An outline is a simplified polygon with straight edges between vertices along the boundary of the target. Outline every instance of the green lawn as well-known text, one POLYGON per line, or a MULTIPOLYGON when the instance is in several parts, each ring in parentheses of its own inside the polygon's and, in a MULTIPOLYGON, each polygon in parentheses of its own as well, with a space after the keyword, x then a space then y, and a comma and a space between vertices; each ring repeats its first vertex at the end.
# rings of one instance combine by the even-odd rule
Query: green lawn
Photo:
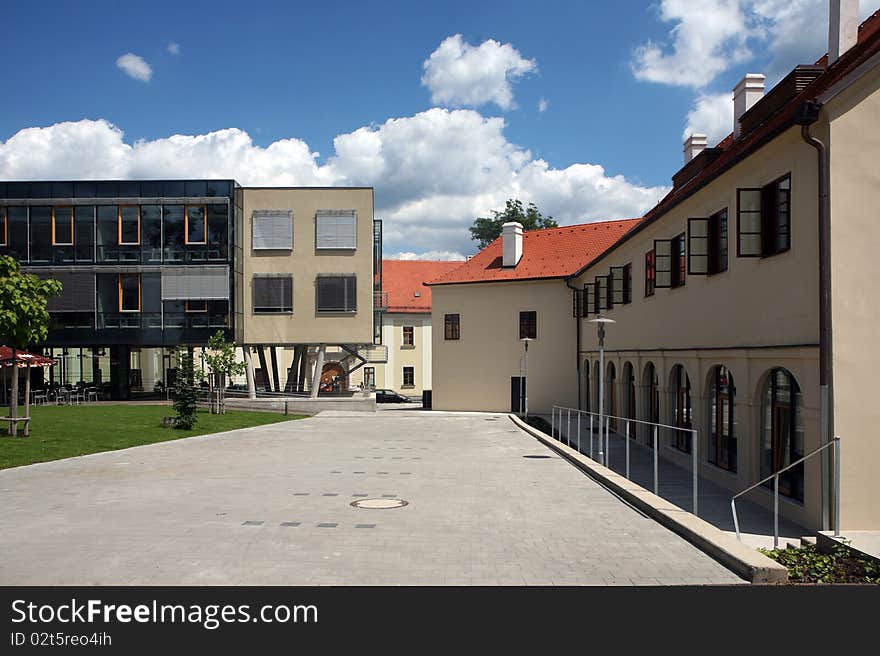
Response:
POLYGON ((274 413, 232 410, 223 415, 213 415, 200 410, 195 428, 191 431, 160 427, 162 417, 175 415, 172 407, 158 405, 83 405, 79 406, 31 406, 31 434, 28 438, 6 436, 2 427, 0 438, 0 469, 80 455, 112 450, 247 427, 303 418, 302 416, 286 416, 274 413))

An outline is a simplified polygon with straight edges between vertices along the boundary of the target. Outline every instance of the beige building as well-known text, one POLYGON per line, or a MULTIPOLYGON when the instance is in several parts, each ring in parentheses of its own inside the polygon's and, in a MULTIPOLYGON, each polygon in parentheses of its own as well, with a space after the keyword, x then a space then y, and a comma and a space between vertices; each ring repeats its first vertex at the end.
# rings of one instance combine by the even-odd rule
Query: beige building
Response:
POLYGON ((461 262, 384 260, 382 267, 382 342, 369 353, 367 363, 352 375, 351 384, 373 389, 389 389, 405 396, 421 398, 423 390, 431 390, 432 376, 431 346, 432 342, 431 301, 431 288, 424 285, 424 281, 430 280, 459 266, 461 262))
MULTIPOLYGON (((861 26, 832 24, 832 51, 815 65, 799 66, 765 95, 763 76, 750 74, 734 89, 734 132, 711 149, 702 135, 693 135, 685 144, 685 164, 673 177, 673 190, 643 218, 616 235, 613 243, 578 248, 582 264, 571 274, 563 273, 555 257, 535 256, 557 232, 543 231, 517 236, 515 228, 459 269, 434 281, 434 323, 457 317, 459 339, 434 333, 434 406, 441 409, 518 410, 511 397, 521 348, 511 327, 524 310, 537 310, 537 330, 529 328, 528 396, 530 413, 548 414, 553 404, 597 410, 599 376, 605 376, 605 413, 681 427, 661 433, 660 455, 688 467, 695 447, 701 474, 735 493, 810 453, 836 435, 841 437, 841 528, 880 529, 880 484, 876 475, 880 452, 876 433, 880 412, 869 396, 878 361, 875 337, 880 320, 880 285, 871 274, 880 233, 875 208, 880 206, 880 178, 876 162, 880 152, 880 15, 875 14, 861 26), (616 321, 606 328, 604 373, 599 371, 597 330, 589 320, 600 314, 616 321), (563 275, 558 281, 537 280, 546 270, 563 275)), ((780 476, 780 513, 810 529, 830 528, 835 517, 830 491, 830 458, 815 457, 780 476)), ((772 489, 759 488, 750 498, 772 508, 772 489)), ((633 438, 648 444, 649 431, 641 430, 633 438)))

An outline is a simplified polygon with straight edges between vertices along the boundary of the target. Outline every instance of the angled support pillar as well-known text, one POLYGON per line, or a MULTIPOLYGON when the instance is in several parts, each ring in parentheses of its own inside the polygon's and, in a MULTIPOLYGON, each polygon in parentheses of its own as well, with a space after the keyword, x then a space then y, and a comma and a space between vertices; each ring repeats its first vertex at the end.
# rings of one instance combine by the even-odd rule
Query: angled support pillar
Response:
POLYGON ((316 359, 310 394, 310 398, 317 398, 319 392, 321 376, 323 368, 326 349, 326 344, 321 344, 318 349, 316 359))
POLYGON ((243 355, 246 366, 246 374, 248 394, 249 399, 256 399, 256 394, 254 370, 251 351, 247 345, 243 345, 242 348, 243 355))

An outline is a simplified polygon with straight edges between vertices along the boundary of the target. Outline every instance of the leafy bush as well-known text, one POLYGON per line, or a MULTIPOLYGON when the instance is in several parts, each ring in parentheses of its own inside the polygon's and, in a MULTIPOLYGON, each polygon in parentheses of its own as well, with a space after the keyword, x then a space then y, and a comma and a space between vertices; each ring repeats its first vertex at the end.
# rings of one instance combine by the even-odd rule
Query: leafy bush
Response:
POLYGON ((192 354, 186 349, 180 349, 178 353, 178 368, 174 391, 174 407, 176 414, 176 421, 174 427, 178 429, 191 430, 197 422, 197 398, 195 386, 196 374, 192 354))
POLYGON ((794 583, 816 583, 823 584, 846 583, 863 583, 880 584, 880 566, 874 561, 858 557, 844 545, 837 545, 830 554, 821 553, 814 544, 797 549, 759 549, 760 552, 787 567, 789 571, 789 580, 794 583))

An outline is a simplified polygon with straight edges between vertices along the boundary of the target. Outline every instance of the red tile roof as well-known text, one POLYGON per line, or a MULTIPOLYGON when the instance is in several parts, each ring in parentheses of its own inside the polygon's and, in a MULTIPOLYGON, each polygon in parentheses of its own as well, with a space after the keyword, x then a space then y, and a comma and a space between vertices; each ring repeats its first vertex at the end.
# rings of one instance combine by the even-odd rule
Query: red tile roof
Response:
POLYGON ((382 283, 384 292, 388 293, 388 312, 401 313, 427 313, 431 311, 431 289, 423 284, 427 280, 440 276, 463 264, 459 261, 383 260, 382 283))
POLYGON ((523 232, 523 255, 516 267, 502 268, 502 239, 498 238, 470 259, 451 271, 432 280, 428 284, 432 285, 560 278, 573 274, 609 248, 631 229, 639 223, 641 218, 591 223, 523 232))

